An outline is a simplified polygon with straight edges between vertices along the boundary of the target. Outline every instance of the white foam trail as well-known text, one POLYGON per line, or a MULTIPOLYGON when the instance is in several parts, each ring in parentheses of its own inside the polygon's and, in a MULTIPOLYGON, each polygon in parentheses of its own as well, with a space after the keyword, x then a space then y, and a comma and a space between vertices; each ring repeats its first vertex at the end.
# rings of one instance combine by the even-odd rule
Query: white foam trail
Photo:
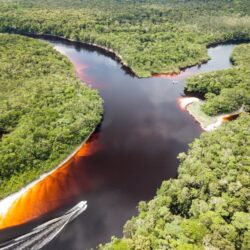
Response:
POLYGON ((42 248, 58 235, 67 224, 74 219, 84 211, 86 210, 87 206, 87 201, 81 201, 75 206, 69 210, 63 215, 57 218, 53 219, 38 226, 34 228, 31 232, 2 244, 2 248, 0 245, 0 250, 37 250, 42 248))

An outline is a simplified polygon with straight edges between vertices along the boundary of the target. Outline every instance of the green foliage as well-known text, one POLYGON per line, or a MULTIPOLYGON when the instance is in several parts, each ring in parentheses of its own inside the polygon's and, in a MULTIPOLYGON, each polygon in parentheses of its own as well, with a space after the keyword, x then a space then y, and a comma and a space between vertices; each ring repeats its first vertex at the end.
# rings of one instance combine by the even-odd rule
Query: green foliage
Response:
MULTIPOLYGON (((121 55, 124 61, 141 77, 146 77, 154 73, 167 72, 178 72, 182 68, 208 60, 206 46, 212 43, 241 39, 250 40, 250 2, 246 0, 192 0, 188 1, 178 0, 72 0, 0 0, 0 32, 49 34, 100 45, 110 48, 121 55)), ((123 239, 112 238, 109 244, 99 247, 106 250, 131 249, 135 250, 168 249, 186 250, 213 249, 241 249, 246 250, 250 248, 249 198, 249 159, 250 141, 249 134, 250 116, 244 113, 240 118, 213 132, 204 134, 192 144, 188 154, 180 154, 179 179, 164 181, 155 198, 148 202, 141 202, 139 206, 139 215, 126 222, 123 239)), ((0 132, 2 136, 0 150, 1 197, 16 190, 41 173, 56 165, 80 143, 100 120, 101 102, 96 92, 81 85, 74 77, 70 63, 44 43, 16 36, 0 35, 0 56, 1 60, 0 75, 1 99, 0 132)), ((245 111, 249 109, 249 88, 250 84, 249 53, 249 45, 241 45, 235 49, 232 59, 236 67, 228 70, 196 76, 188 81, 187 89, 205 94, 207 101, 203 108, 208 115, 232 111, 244 106, 245 111)))
POLYGON ((130 250, 132 246, 132 244, 131 246, 132 241, 128 239, 123 239, 121 240, 114 237, 112 239, 112 246, 106 246, 106 250, 130 250))
MULTIPOLYGON (((250 240, 249 193, 250 184, 249 171, 250 161, 249 157, 250 143, 250 114, 242 114, 240 118, 224 125, 219 129, 209 133, 202 134, 201 138, 194 141, 191 146, 187 154, 183 153, 179 156, 181 162, 180 166, 178 179, 165 181, 162 185, 154 199, 147 203, 141 202, 139 208, 139 215, 127 222, 124 228, 124 237, 118 242, 125 242, 130 241, 130 249, 210 249, 248 249, 250 240)), ((113 238, 110 243, 99 248, 106 250, 113 250, 117 239, 113 238)))
POLYGON ((76 79, 73 69, 69 61, 57 52, 47 43, 20 36, 0 34, 0 130, 2 137, 0 140, 0 198, 20 189, 25 184, 36 178, 42 173, 55 167, 79 145, 91 132, 100 121, 102 110, 102 102, 97 92, 89 88, 76 79))
POLYGON ((57 0, 15 1, 0 0, 3 3, 0 8, 0 32, 51 34, 85 42, 94 43, 110 48, 122 56, 123 60, 135 71, 138 76, 147 77, 154 73, 169 73, 178 72, 182 68, 203 62, 208 60, 206 46, 211 43, 237 39, 250 39, 250 5, 248 0, 230 1, 218 1, 212 0, 208 1, 194 0, 189 1, 151 0, 124 1, 112 0, 77 0, 71 1, 65 0, 61 1, 57 0))
POLYGON ((205 94, 206 102, 202 107, 202 109, 206 114, 211 115, 216 115, 220 113, 226 113, 238 110, 238 109, 242 108, 246 111, 250 111, 250 44, 243 44, 237 46, 234 50, 232 56, 232 60, 236 66, 230 69, 226 70, 213 72, 197 75, 188 79, 186 89, 189 91, 194 91, 199 92, 205 94))
POLYGON ((234 50, 232 54, 231 59, 234 64, 238 66, 250 67, 250 44, 240 44, 242 45, 238 45, 234 50))

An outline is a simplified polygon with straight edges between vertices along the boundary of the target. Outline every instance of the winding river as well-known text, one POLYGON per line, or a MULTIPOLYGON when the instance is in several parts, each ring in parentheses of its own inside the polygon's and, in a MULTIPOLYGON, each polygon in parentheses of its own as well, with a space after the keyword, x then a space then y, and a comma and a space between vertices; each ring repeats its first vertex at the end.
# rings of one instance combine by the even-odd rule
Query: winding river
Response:
POLYGON ((0 231, 1 239, 6 240, 28 232, 35 226, 47 220, 59 215, 82 200, 87 201, 89 207, 63 230, 56 239, 47 245, 45 249, 54 250, 72 249, 77 250, 94 247, 101 243, 109 241, 112 235, 121 236, 122 232, 122 227, 127 220, 138 213, 136 207, 139 201, 152 199, 163 180, 176 177, 178 164, 177 155, 188 149, 188 144, 198 137, 202 131, 198 123, 186 112, 179 106, 178 101, 184 94, 184 84, 186 77, 197 73, 228 68, 231 64, 229 59, 234 45, 223 45, 208 49, 211 60, 203 65, 190 68, 175 76, 168 76, 160 75, 149 78, 137 78, 128 72, 117 62, 106 55, 88 47, 75 43, 52 38, 48 41, 54 46, 56 50, 68 57, 74 66, 78 77, 92 87, 98 90, 104 101, 104 114, 103 121, 87 142, 73 158, 49 176, 29 190, 10 207, 6 215, 3 225, 10 228, 0 231))

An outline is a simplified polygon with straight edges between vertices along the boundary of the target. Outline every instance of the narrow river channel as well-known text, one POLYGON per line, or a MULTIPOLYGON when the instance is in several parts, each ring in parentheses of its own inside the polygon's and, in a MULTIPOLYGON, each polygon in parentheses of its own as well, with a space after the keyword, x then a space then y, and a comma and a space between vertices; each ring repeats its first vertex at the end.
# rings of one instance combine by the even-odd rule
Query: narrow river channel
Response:
MULTIPOLYGON (((121 64, 107 56, 85 46, 60 40, 49 39, 49 42, 54 46, 56 50, 68 57, 74 66, 78 77, 93 88, 97 89, 104 100, 104 114, 103 121, 84 147, 64 166, 43 180, 43 184, 29 192, 16 203, 7 214, 6 225, 15 225, 39 218, 39 221, 45 220, 45 215, 59 213, 83 200, 88 202, 88 208, 75 220, 66 227, 55 240, 48 244, 45 249, 54 250, 72 249, 76 250, 93 248, 99 244, 109 241, 112 235, 121 236, 124 222, 138 213, 136 207, 139 201, 151 199, 155 194, 162 181, 177 176, 178 161, 177 157, 179 153, 188 150, 188 144, 198 137, 202 131, 198 123, 186 112, 179 107, 178 100, 184 93, 184 84, 186 77, 197 73, 228 68, 231 64, 229 59, 234 45, 223 45, 208 49, 208 53, 212 59, 206 64, 187 69, 179 75, 170 77, 162 75, 144 79, 140 79, 131 75, 122 68, 121 64)), ((1 232, 7 238, 14 231, 10 229, 7 233, 1 232)), ((18 227, 19 232, 27 232, 27 227, 18 227)))

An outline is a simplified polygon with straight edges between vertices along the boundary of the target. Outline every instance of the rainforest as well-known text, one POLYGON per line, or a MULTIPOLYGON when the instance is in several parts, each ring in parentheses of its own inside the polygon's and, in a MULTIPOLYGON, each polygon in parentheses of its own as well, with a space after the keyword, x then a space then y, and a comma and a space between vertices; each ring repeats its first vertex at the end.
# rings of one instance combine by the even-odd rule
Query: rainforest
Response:
POLYGON ((104 250, 157 250, 170 249, 185 250, 250 249, 250 114, 250 2, 246 0, 183 0, 61 0, 0 0, 0 187, 0 249, 16 249, 9 242, 23 235, 30 235, 26 227, 27 223, 34 223, 34 228, 49 219, 66 217, 61 216, 68 208, 76 205, 76 201, 87 201, 86 211, 64 230, 58 229, 59 236, 53 241, 48 235, 46 243, 28 249, 39 249, 45 245, 49 249, 77 249, 96 248, 104 250), (232 119, 225 119, 208 131, 202 131, 201 116, 210 121, 231 115, 232 119), (186 98, 198 98, 199 102, 188 104, 188 108, 192 109, 192 118, 177 102, 186 98), (12 204, 8 203, 17 193, 33 181, 39 181, 12 204), (71 227, 74 233, 65 230, 71 227), (222 60, 228 54, 227 62, 222 60), (57 204, 50 207, 51 202, 57 204), (47 177, 40 178, 46 173, 47 177))

